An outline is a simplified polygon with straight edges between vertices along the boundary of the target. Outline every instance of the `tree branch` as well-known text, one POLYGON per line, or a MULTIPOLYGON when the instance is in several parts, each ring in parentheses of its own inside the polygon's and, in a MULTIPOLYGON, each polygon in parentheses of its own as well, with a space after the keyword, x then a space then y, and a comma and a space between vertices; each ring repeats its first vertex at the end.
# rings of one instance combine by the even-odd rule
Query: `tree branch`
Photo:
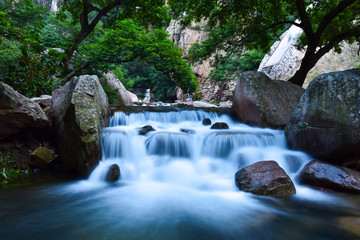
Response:
POLYGON ((301 23, 300 21, 299 27, 303 29, 306 36, 308 37, 309 41, 314 41, 314 33, 313 31, 311 22, 306 12, 306 8, 304 0, 296 0, 296 5, 297 9, 300 19, 301 23))
POLYGON ((358 0, 343 0, 338 4, 336 8, 335 8, 327 14, 324 17, 321 21, 318 28, 315 33, 315 34, 319 36, 323 33, 325 29, 331 22, 334 18, 346 8, 357 1, 358 0))
POLYGON ((64 78, 61 82, 61 86, 62 86, 72 79, 76 74, 84 69, 90 65, 90 62, 87 62, 85 63, 81 66, 79 68, 75 69, 64 77, 64 78))

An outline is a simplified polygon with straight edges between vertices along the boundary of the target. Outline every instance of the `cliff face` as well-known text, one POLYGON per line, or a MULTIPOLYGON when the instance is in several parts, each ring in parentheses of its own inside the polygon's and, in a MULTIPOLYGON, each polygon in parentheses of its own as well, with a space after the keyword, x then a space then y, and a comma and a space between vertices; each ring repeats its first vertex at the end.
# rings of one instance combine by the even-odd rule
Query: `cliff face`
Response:
MULTIPOLYGON (((205 23, 193 23, 189 26, 184 27, 180 24, 180 20, 172 20, 167 30, 169 34, 171 40, 181 48, 184 52, 183 58, 188 59, 189 49, 194 43, 200 42, 204 40, 208 37, 208 33, 205 29, 205 23)), ((204 63, 194 65, 194 71, 200 82, 202 84, 209 75, 210 71, 210 60, 202 62, 204 63)))
POLYGON ((61 0, 33 0, 35 3, 40 4, 46 6, 49 11, 55 11, 59 10, 59 1, 61 0))
MULTIPOLYGON (((290 79, 300 67, 302 59, 305 54, 305 50, 297 50, 295 47, 296 42, 302 33, 301 29, 293 25, 289 30, 284 33, 277 42, 275 42, 271 48, 270 53, 266 55, 259 66, 258 71, 264 72, 266 74, 273 80, 284 80, 286 81, 290 79)), ((309 72, 304 83, 303 87, 306 88, 312 80, 319 75, 325 73, 344 70, 354 68, 360 63, 357 59, 358 57, 357 53, 358 47, 355 43, 351 45, 343 41, 342 46, 342 53, 338 54, 332 50, 325 54, 309 72)))

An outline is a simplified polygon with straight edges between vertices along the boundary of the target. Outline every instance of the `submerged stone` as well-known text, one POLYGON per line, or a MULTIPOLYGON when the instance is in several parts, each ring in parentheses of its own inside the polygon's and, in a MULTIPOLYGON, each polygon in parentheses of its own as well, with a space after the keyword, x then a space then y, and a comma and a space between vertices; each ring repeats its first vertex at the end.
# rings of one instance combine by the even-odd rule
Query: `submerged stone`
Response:
POLYGON ((145 135, 149 132, 151 131, 155 131, 155 130, 151 125, 147 125, 139 129, 139 135, 145 135))
POLYGON ((204 126, 211 125, 211 120, 209 118, 205 118, 202 122, 202 123, 204 126))

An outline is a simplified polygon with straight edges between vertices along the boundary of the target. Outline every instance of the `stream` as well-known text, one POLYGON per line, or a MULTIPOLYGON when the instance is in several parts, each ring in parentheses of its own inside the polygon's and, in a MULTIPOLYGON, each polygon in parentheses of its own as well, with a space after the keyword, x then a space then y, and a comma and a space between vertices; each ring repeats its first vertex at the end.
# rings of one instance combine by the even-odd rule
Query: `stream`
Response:
POLYGON ((313 158, 304 153, 287 149, 284 131, 251 127, 233 120, 225 114, 220 114, 213 112, 175 109, 167 112, 143 112, 133 113, 117 112, 111 117, 109 127, 102 132, 102 160, 87 180, 82 180, 14 189, 0 190, 0 239, 130 239, 183 240, 196 239, 213 240, 250 239, 356 239, 342 223, 347 219, 360 215, 359 198, 327 193, 311 189, 297 183, 296 176, 305 164, 313 158), (235 185, 234 178, 236 170, 261 160, 275 160, 293 180, 297 193, 291 197, 281 198, 258 196, 238 190, 235 185), (112 164, 120 165, 121 179, 111 184, 105 181, 108 170, 112 164), (226 122, 230 129, 211 129, 211 125, 205 126, 201 122, 207 117, 213 122, 226 122), (139 129, 149 124, 155 130, 139 136, 139 129))

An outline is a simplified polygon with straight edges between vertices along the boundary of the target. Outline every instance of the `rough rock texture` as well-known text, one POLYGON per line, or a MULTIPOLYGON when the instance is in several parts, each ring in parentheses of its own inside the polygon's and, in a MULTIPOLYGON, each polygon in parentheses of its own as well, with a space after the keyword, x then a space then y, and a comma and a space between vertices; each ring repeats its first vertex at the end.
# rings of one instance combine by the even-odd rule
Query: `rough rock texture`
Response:
POLYGON ((82 76, 73 78, 70 82, 53 92, 53 106, 55 125, 55 133, 61 159, 65 166, 83 176, 87 176, 98 163, 100 150, 100 138, 102 128, 106 126, 108 117, 110 113, 107 96, 104 92, 97 76, 84 75, 82 76))
MULTIPOLYGON (((167 29, 170 39, 182 49, 184 53, 184 58, 186 59, 188 58, 189 48, 195 43, 200 42, 204 40, 208 37, 208 33, 205 29, 205 23, 192 23, 191 25, 183 27, 180 23, 180 20, 172 20, 169 25, 167 29)), ((202 62, 201 64, 195 64, 193 69, 200 83, 204 82, 205 79, 209 76, 210 70, 210 60, 202 62)), ((177 99, 180 100, 182 99, 177 99)))
POLYGON ((132 97, 126 89, 121 82, 116 76, 116 75, 110 72, 109 72, 104 75, 105 76, 105 80, 101 83, 107 85, 107 87, 111 90, 116 90, 117 92, 115 100, 118 106, 132 106, 133 104, 132 97))
POLYGON ((291 195, 296 193, 294 185, 292 181, 282 168, 274 161, 260 161, 239 170, 235 175, 235 182, 238 188, 241 190, 259 195, 266 195, 282 197, 291 195))
POLYGON ((192 105, 195 107, 202 108, 213 107, 217 107, 216 105, 208 103, 209 102, 199 101, 194 101, 193 103, 192 101, 192 105))
POLYGON ((304 151, 320 159, 333 161, 339 163, 351 156, 360 155, 360 69, 354 69, 346 71, 329 73, 321 75, 313 80, 303 95, 298 105, 292 114, 290 121, 285 130, 287 141, 290 148, 304 151))
POLYGON ((348 168, 337 166, 323 162, 315 160, 308 163, 300 173, 299 178, 302 183, 318 187, 331 189, 340 191, 360 194, 360 172, 348 168))
POLYGON ((30 155, 30 160, 28 164, 33 167, 42 168, 46 167, 54 160, 55 156, 55 155, 54 151, 45 147, 39 146, 38 148, 33 151, 30 155))
POLYGON ((106 177, 106 180, 110 182, 114 182, 118 180, 120 178, 120 174, 121 175, 119 166, 116 164, 112 164, 109 169, 108 173, 106 177))
POLYGON ((227 102, 232 101, 235 88, 236 88, 237 80, 229 80, 223 83, 218 83, 214 81, 212 81, 208 79, 203 84, 199 90, 201 94, 202 98, 203 101, 210 102, 218 101, 221 102, 227 102))
MULTIPOLYGON (((271 48, 270 54, 265 55, 258 69, 258 70, 267 74, 271 79, 278 80, 289 80, 300 67, 302 59, 305 54, 304 50, 300 51, 295 48, 295 45, 303 30, 295 26, 293 26, 280 37, 279 41, 275 42, 271 48)), ((323 56, 309 72, 303 86, 305 89, 314 78, 321 74, 336 71, 340 71, 353 68, 360 64, 360 62, 356 60, 358 57, 357 55, 358 47, 356 43, 351 45, 343 41, 342 46, 342 53, 338 54, 333 49, 323 56)))
POLYGON ((27 127, 31 127, 40 128, 46 127, 48 123, 48 118, 44 112, 38 104, 15 91, 12 87, 4 83, 0 82, 0 140, 6 138, 15 134, 19 132, 23 129, 27 127))
POLYGON ((283 81, 274 81, 261 72, 253 72, 249 71, 244 73, 239 76, 236 89, 234 94, 232 110, 235 117, 247 124, 254 126, 276 128, 284 128, 288 123, 292 112, 304 91, 303 89, 289 82, 283 81))

